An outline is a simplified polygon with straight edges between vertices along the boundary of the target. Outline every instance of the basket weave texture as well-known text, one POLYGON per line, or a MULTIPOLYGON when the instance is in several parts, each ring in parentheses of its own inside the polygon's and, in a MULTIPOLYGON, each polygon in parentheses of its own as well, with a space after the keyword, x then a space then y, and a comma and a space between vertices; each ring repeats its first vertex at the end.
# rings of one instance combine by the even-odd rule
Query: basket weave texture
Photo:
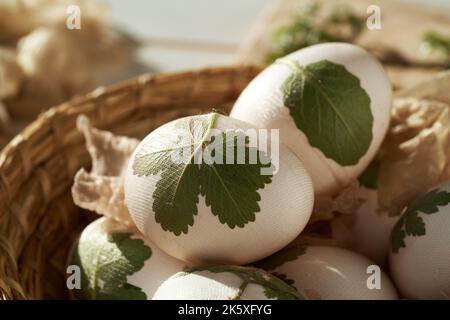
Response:
POLYGON ((198 114, 215 109, 227 112, 238 95, 253 77, 259 72, 260 68, 252 66, 236 66, 158 75, 144 75, 120 84, 98 89, 84 96, 50 109, 41 115, 10 142, 0 153, 0 299, 68 299, 68 291, 66 287, 66 267, 67 255, 73 242, 84 227, 94 216, 75 206, 72 200, 70 189, 75 173, 82 167, 89 167, 90 161, 83 138, 76 128, 76 118, 81 114, 88 116, 95 127, 111 131, 117 134, 140 138, 163 123, 184 116, 198 114))

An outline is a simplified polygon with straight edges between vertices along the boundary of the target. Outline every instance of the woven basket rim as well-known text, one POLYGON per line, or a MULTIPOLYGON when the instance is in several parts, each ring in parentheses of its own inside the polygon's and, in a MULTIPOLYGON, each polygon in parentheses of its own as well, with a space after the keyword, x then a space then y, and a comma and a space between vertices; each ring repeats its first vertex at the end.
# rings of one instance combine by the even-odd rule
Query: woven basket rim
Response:
POLYGON ((100 86, 90 91, 83 95, 74 97, 60 104, 50 107, 38 115, 36 119, 31 122, 27 125, 0 150, 0 173, 5 159, 14 149, 18 144, 21 139, 19 138, 25 133, 29 135, 33 134, 37 129, 35 123, 41 119, 45 119, 45 121, 57 114, 67 109, 84 103, 90 100, 105 97, 123 91, 136 84, 149 82, 158 79, 169 79, 175 77, 179 77, 196 72, 201 72, 228 70, 239 68, 261 70, 264 66, 253 64, 239 64, 235 65, 227 65, 212 67, 202 67, 186 70, 166 72, 146 73, 140 75, 136 77, 117 82, 106 86, 100 86))

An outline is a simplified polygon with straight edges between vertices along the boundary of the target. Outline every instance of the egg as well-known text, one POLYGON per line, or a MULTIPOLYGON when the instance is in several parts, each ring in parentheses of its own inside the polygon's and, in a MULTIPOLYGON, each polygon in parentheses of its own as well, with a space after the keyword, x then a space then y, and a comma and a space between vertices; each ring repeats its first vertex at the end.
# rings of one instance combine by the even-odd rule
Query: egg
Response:
POLYGON ((216 263, 242 265, 261 259, 277 251, 289 243, 303 230, 311 215, 314 199, 312 182, 301 161, 286 146, 279 144, 276 138, 271 141, 270 148, 265 149, 259 142, 253 144, 255 139, 247 139, 257 131, 247 123, 214 113, 204 115, 187 117, 172 121, 151 132, 137 147, 129 162, 124 181, 125 203, 138 229, 159 247, 175 258, 195 264, 216 263), (187 146, 189 150, 186 163, 177 164, 177 155, 161 155, 168 150, 177 150, 187 146), (247 154, 258 152, 258 159, 252 162, 249 157, 240 159, 239 153, 247 154), (227 158, 219 165, 220 160, 206 161, 210 154, 227 158), (238 133, 241 138, 241 144, 230 136, 238 133), (224 148, 225 142, 235 143, 235 147, 224 148), (208 152, 215 142, 216 152, 208 152), (236 155, 232 161, 227 161, 230 154, 236 155))
POLYGON ((344 43, 325 43, 304 48, 278 60, 260 73, 243 91, 232 108, 230 117, 249 122, 260 128, 279 128, 281 140, 302 160, 313 181, 315 195, 333 195, 358 177, 376 153, 389 126, 392 91, 387 75, 380 63, 365 50, 355 45, 344 43))
POLYGON ((160 250, 153 244, 129 228, 121 227, 110 227, 115 224, 105 218, 100 218, 88 225, 83 231, 78 241, 72 250, 70 265, 73 270, 79 270, 81 278, 80 287, 70 290, 76 299, 91 300, 108 300, 112 299, 129 300, 140 300, 151 299, 159 285, 175 273, 185 269, 185 264, 169 256, 160 250))
POLYGON ((154 300, 267 300, 271 299, 288 300, 299 300, 303 297, 291 287, 279 279, 259 269, 248 267, 242 267, 226 265, 205 265, 195 267, 184 272, 179 272, 167 280, 159 287, 154 296, 154 300))
POLYGON ((392 231, 389 264, 392 277, 402 296, 409 299, 450 299, 450 256, 449 252, 450 244, 450 182, 445 182, 415 200, 408 206, 392 231))
POLYGON ((376 299, 398 299, 395 288, 386 274, 370 260, 365 257, 351 251, 337 247, 319 246, 294 246, 281 251, 270 257, 257 263, 256 265, 277 276, 297 289, 300 293, 308 299, 338 300, 355 299, 371 300, 376 299))

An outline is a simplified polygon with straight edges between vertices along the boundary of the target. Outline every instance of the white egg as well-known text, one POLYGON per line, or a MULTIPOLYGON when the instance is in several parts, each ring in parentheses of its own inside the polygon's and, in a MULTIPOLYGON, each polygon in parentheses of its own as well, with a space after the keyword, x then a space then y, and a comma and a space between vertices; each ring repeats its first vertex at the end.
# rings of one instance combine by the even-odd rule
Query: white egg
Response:
MULTIPOLYGON (((283 61, 289 61, 304 67, 310 66, 317 62, 329 62, 342 66, 360 81, 360 85, 370 99, 370 109, 373 117, 372 128, 372 139, 368 140, 366 152, 361 154, 359 160, 346 163, 326 156, 323 148, 312 147, 311 142, 304 133, 297 125, 283 99, 283 84, 294 72, 292 67, 287 63, 276 62, 265 69, 252 81, 240 95, 231 112, 231 117, 249 122, 259 127, 266 128, 279 128, 282 142, 292 149, 295 154, 300 157, 312 178, 316 195, 331 194, 335 193, 342 187, 347 185, 357 177, 369 163, 378 149, 388 128, 392 96, 391 87, 387 76, 380 63, 362 48, 351 44, 341 43, 328 43, 311 46, 293 53, 285 57, 283 61)), ((299 116, 304 122, 312 124, 312 128, 328 147, 334 145, 337 138, 342 138, 347 131, 356 129, 362 120, 360 111, 355 107, 355 112, 349 112, 352 118, 351 128, 348 121, 341 116, 342 111, 336 112, 334 107, 325 108, 336 115, 332 118, 322 115, 318 110, 315 118, 307 119, 305 115, 299 111, 299 116), (333 133, 326 138, 321 138, 327 130, 333 133)), ((352 97, 338 88, 334 90, 321 91, 326 93, 323 98, 333 102, 340 100, 345 101, 346 97, 352 97)), ((331 78, 336 85, 340 82, 332 77, 337 75, 330 71, 321 78, 313 77, 311 81, 316 80, 319 88, 331 78)), ((345 146, 350 144, 350 140, 342 144, 333 152, 338 152, 345 146)), ((312 110, 319 107, 313 103, 304 110, 312 110)), ((361 136, 348 135, 353 138, 353 143, 357 143, 361 136)), ((355 104, 355 100, 347 102, 355 104)), ((316 101, 313 96, 311 100, 316 101)))
POLYGON ((267 300, 271 299, 288 300, 298 300, 302 299, 301 295, 294 289, 279 279, 259 269, 248 267, 242 267, 222 265, 206 265, 195 267, 187 271, 177 273, 167 280, 159 287, 154 296, 154 300, 267 300))
POLYGON ((365 257, 345 249, 335 247, 319 246, 298 246, 286 249, 256 264, 258 266, 279 277, 294 287, 304 296, 308 299, 321 299, 325 300, 332 299, 342 300, 351 299, 362 299, 366 300, 379 299, 398 299, 395 288, 385 273, 371 261, 365 257))
POLYGON ((107 219, 101 218, 93 222, 84 229, 77 243, 73 249, 70 265, 80 269, 81 275, 81 287, 72 289, 73 296, 79 299, 99 299, 103 300, 116 299, 124 300, 133 299, 152 299, 153 295, 160 284, 175 273, 185 269, 185 264, 167 255, 150 242, 138 234, 133 234, 130 228, 121 227, 120 230, 110 228, 107 219))
POLYGON ((392 277, 402 296, 411 299, 450 299, 450 183, 446 182, 433 189, 410 204, 394 228, 391 238, 391 249, 389 259, 389 263, 392 277))
MULTIPOLYGON (((274 146, 266 153, 278 169, 272 176, 264 176, 259 168, 250 175, 246 164, 225 164, 220 167, 211 165, 193 173, 189 171, 198 169, 179 169, 169 166, 175 163, 169 160, 170 164, 165 172, 170 178, 164 177, 161 172, 147 175, 137 174, 137 170, 148 169, 147 164, 141 166, 143 157, 150 154, 158 154, 159 149, 171 150, 186 143, 180 137, 190 137, 189 128, 195 127, 194 123, 199 122, 214 128, 214 134, 216 138, 222 133, 236 129, 253 130, 250 124, 224 116, 212 113, 206 115, 182 118, 166 124, 152 132, 139 144, 131 158, 126 174, 124 186, 125 194, 125 202, 139 230, 167 253, 181 260, 197 264, 202 263, 224 263, 240 265, 261 259, 281 249, 291 241, 303 230, 311 215, 313 204, 313 190, 311 180, 301 162, 287 147, 280 145, 278 162, 274 146), (160 186, 170 187, 165 189, 160 186)), ((198 132, 193 130, 194 137, 198 132)))

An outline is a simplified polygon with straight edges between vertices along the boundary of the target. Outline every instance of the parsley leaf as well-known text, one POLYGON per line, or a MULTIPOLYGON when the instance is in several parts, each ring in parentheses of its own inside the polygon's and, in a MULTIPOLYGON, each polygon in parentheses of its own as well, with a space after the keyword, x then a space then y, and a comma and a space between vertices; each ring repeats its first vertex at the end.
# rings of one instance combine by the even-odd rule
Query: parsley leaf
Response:
POLYGON ((154 200, 153 205, 156 220, 164 230, 169 231, 178 236, 182 233, 188 233, 188 228, 194 224, 194 217, 197 213, 198 198, 200 194, 205 197, 206 204, 222 224, 227 224, 230 228, 243 227, 249 222, 255 221, 255 213, 261 211, 259 206, 260 196, 257 191, 272 182, 272 174, 266 175, 261 175, 261 168, 268 168, 272 173, 274 168, 266 154, 249 145, 248 137, 242 132, 235 130, 230 130, 211 137, 211 132, 214 126, 217 114, 213 113, 199 117, 201 121, 190 119, 185 128, 192 139, 190 144, 181 144, 179 137, 171 140, 170 144, 147 153, 137 155, 133 164, 134 175, 145 176, 161 173, 152 195, 154 200), (173 153, 187 148, 191 151, 190 158, 182 163, 173 162, 173 153), (244 150, 243 164, 239 162, 238 150, 244 150), (216 159, 221 159, 224 161, 204 161, 204 155, 216 159), (230 154, 234 155, 234 162, 229 165, 226 161, 230 154), (201 163, 197 163, 199 156, 203 156, 201 163), (249 161, 253 154, 256 161, 249 161))
POLYGON ((276 277, 280 279, 286 283, 287 284, 297 289, 295 286, 295 281, 289 278, 288 277, 286 274, 277 272, 272 272, 271 274, 276 277))
POLYGON ((259 268, 261 268, 268 271, 273 270, 281 266, 287 262, 291 261, 295 261, 301 255, 305 254, 306 250, 306 246, 302 245, 296 245, 296 246, 285 248, 266 258, 257 262, 255 265, 259 268))
POLYGON ((292 16, 292 21, 276 29, 272 36, 271 50, 266 60, 271 63, 278 58, 303 48, 320 43, 329 42, 354 42, 364 29, 365 23, 365 17, 359 15, 348 7, 340 3, 330 10, 325 10, 317 2, 308 3, 292 16))
POLYGON ((370 107, 370 98, 366 92, 361 86, 359 79, 351 73, 342 65, 333 63, 327 60, 323 60, 304 66, 285 58, 276 61, 287 64, 293 72, 285 81, 282 86, 284 104, 288 108, 296 125, 307 137, 311 145, 318 148, 329 158, 344 166, 356 164, 367 151, 372 140, 373 117, 370 107))
POLYGON ((392 232, 391 237, 391 251, 394 253, 398 253, 400 249, 406 247, 405 240, 406 236, 422 236, 426 234, 426 227, 422 217, 418 216, 420 212, 428 215, 436 213, 439 211, 439 206, 444 206, 450 203, 450 193, 446 191, 438 189, 433 189, 410 204, 403 215, 397 223, 392 232))
POLYGON ((250 157, 251 147, 247 146, 248 142, 245 136, 242 139, 243 134, 238 132, 234 134, 227 133, 223 133, 221 142, 217 143, 215 139, 211 145, 216 152, 215 155, 224 159, 226 154, 234 153, 234 160, 238 158, 238 150, 242 148, 246 149, 244 163, 235 165, 214 163, 210 165, 202 165, 200 172, 201 193, 205 198, 206 204, 211 207, 212 213, 219 217, 220 223, 227 224, 230 228, 239 227, 244 227, 245 223, 255 220, 255 212, 259 211, 258 201, 260 201, 260 197, 256 190, 264 187, 264 185, 271 182, 271 175, 261 175, 261 163, 269 163, 270 161, 264 153, 252 147, 258 158, 258 163, 254 164, 250 164, 250 157))
POLYGON ((400 219, 393 229, 391 235, 391 248, 392 252, 397 253, 401 247, 405 247, 406 245, 405 243, 406 233, 403 228, 403 224, 402 219, 400 219))
POLYGON ((446 63, 450 66, 450 37, 444 35, 440 33, 433 31, 429 31, 424 33, 423 38, 423 43, 425 44, 425 48, 429 54, 434 53, 440 53, 444 59, 446 63))
POLYGON ((231 273, 242 279, 242 283, 236 295, 231 298, 238 301, 248 285, 252 283, 262 286, 264 288, 264 292, 267 298, 273 298, 281 300, 300 300, 304 299, 295 289, 278 278, 265 272, 265 271, 251 267, 246 267, 226 265, 203 265, 194 267, 186 271, 183 275, 199 271, 209 271, 213 273, 225 273, 223 272, 231 273))
POLYGON ((418 212, 413 212, 405 216, 404 222, 406 235, 411 235, 416 236, 425 235, 426 230, 425 229, 425 225, 422 218, 418 216, 418 212))

